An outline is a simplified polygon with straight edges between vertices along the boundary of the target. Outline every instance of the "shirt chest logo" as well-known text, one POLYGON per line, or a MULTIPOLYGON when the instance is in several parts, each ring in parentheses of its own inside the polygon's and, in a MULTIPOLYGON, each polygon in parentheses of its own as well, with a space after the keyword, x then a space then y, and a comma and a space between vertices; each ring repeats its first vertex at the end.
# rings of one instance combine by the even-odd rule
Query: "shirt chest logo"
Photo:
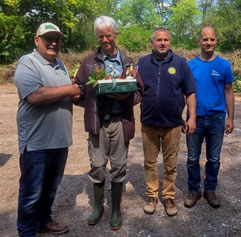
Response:
POLYGON ((168 73, 173 75, 176 74, 176 69, 173 67, 169 67, 168 69, 168 73))
POLYGON ((220 76, 220 75, 217 71, 213 70, 212 69, 211 75, 214 76, 220 76))

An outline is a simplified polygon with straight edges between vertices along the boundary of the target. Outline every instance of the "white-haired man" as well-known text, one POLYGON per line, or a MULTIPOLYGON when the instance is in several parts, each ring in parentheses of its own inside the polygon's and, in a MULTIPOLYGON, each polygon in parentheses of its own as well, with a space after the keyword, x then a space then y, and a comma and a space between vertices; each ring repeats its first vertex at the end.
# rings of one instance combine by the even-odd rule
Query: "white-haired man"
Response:
POLYGON ((134 63, 132 59, 128 57, 115 45, 117 37, 117 27, 114 19, 106 16, 101 16, 96 19, 94 23, 94 28, 100 47, 84 59, 77 73, 76 81, 82 89, 83 94, 81 98, 84 103, 85 113, 84 117, 85 129, 89 133, 88 144, 91 166, 89 173, 89 177, 93 184, 94 188, 94 198, 95 200, 94 209, 88 219, 88 224, 93 225, 99 222, 104 209, 103 203, 104 189, 106 170, 106 165, 109 158, 111 166, 110 174, 111 178, 112 212, 110 223, 112 229, 116 230, 120 228, 122 224, 122 219, 120 210, 120 206, 123 184, 126 174, 128 148, 130 139, 134 137, 134 131, 135 127, 134 120, 133 106, 141 101, 143 86, 138 73, 137 76, 138 88, 136 92, 117 94, 108 94, 105 96, 97 96, 93 87, 85 85, 95 66, 105 69, 107 73, 110 65, 124 75, 130 64, 134 63))

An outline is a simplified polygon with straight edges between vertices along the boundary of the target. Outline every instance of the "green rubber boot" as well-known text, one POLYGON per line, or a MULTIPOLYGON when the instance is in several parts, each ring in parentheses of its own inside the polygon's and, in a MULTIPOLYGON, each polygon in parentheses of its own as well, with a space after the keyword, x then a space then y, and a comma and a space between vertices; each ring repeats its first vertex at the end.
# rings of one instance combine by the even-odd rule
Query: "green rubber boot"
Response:
POLYGON ((122 196, 123 182, 119 183, 112 182, 111 190, 112 200, 112 211, 110 223, 112 230, 117 230, 121 228, 122 224, 122 217, 120 209, 121 198, 122 196))
POLYGON ((103 200, 104 194, 104 189, 105 181, 101 182, 103 183, 95 183, 93 184, 94 194, 94 208, 88 219, 88 223, 89 225, 93 225, 97 224, 100 220, 104 210, 103 200))

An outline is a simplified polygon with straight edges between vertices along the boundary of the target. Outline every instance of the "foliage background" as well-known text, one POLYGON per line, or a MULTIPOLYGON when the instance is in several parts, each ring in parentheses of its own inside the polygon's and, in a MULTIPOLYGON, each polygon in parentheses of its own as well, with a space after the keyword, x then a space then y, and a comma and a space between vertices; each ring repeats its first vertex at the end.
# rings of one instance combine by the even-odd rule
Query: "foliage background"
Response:
POLYGON ((114 0, 13 0, 0 0, 0 64, 12 62, 24 53, 32 51, 33 46, 33 38, 39 25, 44 22, 50 21, 58 25, 65 35, 63 46, 63 51, 67 52, 71 50, 82 52, 96 46, 95 36, 93 30, 93 22, 96 17, 102 15, 108 15, 113 17, 118 23, 119 35, 118 44, 123 47, 132 52, 148 49, 152 31, 157 27, 164 26, 168 27, 172 35, 172 47, 178 46, 186 49, 193 49, 197 46, 196 42, 200 28, 204 25, 211 25, 215 27, 219 36, 219 44, 218 49, 223 52, 241 48, 241 0, 124 0, 120 1, 114 0))

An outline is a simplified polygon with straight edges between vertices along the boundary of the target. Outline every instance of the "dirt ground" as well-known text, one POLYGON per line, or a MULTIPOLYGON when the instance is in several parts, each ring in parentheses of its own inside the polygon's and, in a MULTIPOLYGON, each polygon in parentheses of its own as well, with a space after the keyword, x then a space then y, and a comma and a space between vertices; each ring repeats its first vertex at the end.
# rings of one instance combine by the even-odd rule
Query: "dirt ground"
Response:
MULTIPOLYGON (((112 231, 109 226, 110 210, 110 181, 107 177, 105 192, 105 210, 101 220, 96 226, 88 226, 87 221, 88 216, 91 211, 93 202, 92 186, 88 178, 89 162, 87 150, 87 135, 84 131, 83 124, 83 109, 74 106, 74 142, 70 150, 63 180, 58 190, 53 209, 53 215, 57 220, 66 222, 71 230, 64 236, 89 237, 107 237, 111 236, 124 237, 128 236, 135 237, 145 237, 200 236, 204 237, 227 236, 241 236, 241 160, 240 156, 241 152, 241 103, 240 97, 236 95, 235 131, 230 135, 225 137, 222 151, 221 166, 219 177, 219 185, 217 191, 223 205, 218 209, 212 209, 203 197, 194 208, 188 209, 184 207, 183 202, 187 194, 187 187, 186 182, 187 174, 185 165, 186 159, 185 135, 182 135, 178 163, 177 190, 176 201, 179 211, 178 215, 174 217, 168 217, 165 213, 161 198, 156 211, 153 215, 148 215, 143 212, 143 206, 145 202, 145 188, 143 174, 143 156, 139 117, 139 106, 135 107, 136 123, 136 136, 131 142, 129 152, 128 169, 122 201, 123 225, 119 231, 112 231)), ((17 138, 16 117, 18 97, 16 88, 12 84, 0 86, 0 237, 10 237, 17 236, 16 226, 19 171, 19 159, 17 138)), ((160 181, 162 176, 162 159, 161 154, 157 162, 160 172, 160 181)), ((202 155, 201 160, 202 176, 204 176, 203 170, 206 156, 202 155)), ((38 236, 48 237, 53 235, 43 234, 38 236)))

